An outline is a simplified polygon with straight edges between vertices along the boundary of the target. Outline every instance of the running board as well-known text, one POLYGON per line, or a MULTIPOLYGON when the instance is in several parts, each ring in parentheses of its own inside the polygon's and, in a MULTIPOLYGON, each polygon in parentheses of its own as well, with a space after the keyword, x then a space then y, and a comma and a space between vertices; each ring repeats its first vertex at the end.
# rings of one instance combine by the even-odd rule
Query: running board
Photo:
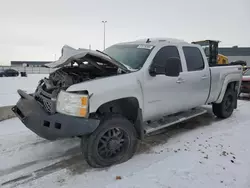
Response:
POLYGON ((146 123, 144 126, 145 134, 148 134, 154 132, 172 125, 175 124, 179 123, 184 121, 195 117, 206 113, 207 111, 206 109, 202 108, 195 108, 178 114, 169 116, 165 116, 161 119, 150 123, 146 123))

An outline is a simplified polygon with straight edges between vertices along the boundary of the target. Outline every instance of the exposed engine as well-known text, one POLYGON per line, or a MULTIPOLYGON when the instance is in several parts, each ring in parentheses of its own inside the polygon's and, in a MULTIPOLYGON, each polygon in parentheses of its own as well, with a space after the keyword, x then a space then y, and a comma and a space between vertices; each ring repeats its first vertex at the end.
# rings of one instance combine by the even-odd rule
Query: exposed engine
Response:
POLYGON ((41 80, 40 81, 34 95, 35 99, 39 102, 48 113, 55 113, 56 109, 56 98, 60 90, 65 90, 70 86, 74 84, 80 83, 85 81, 94 79, 100 77, 105 77, 114 75, 119 74, 117 68, 111 67, 106 67, 100 70, 92 66, 86 66, 82 67, 63 67, 50 74, 48 78, 45 78, 41 80))
POLYGON ((82 82, 88 80, 93 79, 89 73, 84 72, 84 70, 77 67, 78 68, 70 67, 64 67, 54 72, 49 75, 49 78, 45 78, 44 81, 46 88, 44 89, 48 90, 60 88, 61 89, 66 89, 70 86, 74 84, 82 82))

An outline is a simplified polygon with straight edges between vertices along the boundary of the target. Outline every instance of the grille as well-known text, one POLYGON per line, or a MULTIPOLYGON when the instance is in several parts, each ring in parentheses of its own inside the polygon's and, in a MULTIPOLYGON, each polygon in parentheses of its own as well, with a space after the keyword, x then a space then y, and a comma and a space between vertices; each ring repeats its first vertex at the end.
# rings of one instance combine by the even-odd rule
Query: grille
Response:
POLYGON ((56 111, 56 105, 55 101, 52 100, 52 94, 51 94, 47 92, 43 89, 42 85, 39 85, 35 93, 35 98, 38 102, 45 110, 47 112, 51 114, 55 113, 56 111))

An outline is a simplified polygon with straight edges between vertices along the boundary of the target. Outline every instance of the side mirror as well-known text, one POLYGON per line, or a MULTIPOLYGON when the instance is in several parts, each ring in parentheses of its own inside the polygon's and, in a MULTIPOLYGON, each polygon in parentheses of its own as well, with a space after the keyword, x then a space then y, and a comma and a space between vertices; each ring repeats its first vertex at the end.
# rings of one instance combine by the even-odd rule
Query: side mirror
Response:
POLYGON ((164 75, 168 76, 175 77, 179 76, 179 74, 182 70, 182 67, 180 59, 175 57, 171 57, 173 58, 168 58, 165 63, 161 66, 153 64, 149 69, 149 74, 154 77, 154 76, 159 75, 164 75))
POLYGON ((157 75, 157 73, 158 75, 157 70, 155 66, 151 66, 149 69, 149 72, 150 76, 154 76, 153 77, 157 75))
POLYGON ((172 58, 168 58, 165 65, 165 75, 168 76, 175 77, 179 76, 179 75, 182 70, 181 60, 179 58, 173 57, 172 58))

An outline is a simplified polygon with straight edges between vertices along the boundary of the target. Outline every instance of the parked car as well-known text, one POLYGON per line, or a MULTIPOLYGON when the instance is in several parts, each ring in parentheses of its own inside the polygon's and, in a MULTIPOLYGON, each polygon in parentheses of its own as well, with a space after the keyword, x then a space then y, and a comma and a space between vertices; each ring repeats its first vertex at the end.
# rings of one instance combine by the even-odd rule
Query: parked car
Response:
POLYGON ((243 73, 241 86, 240 93, 246 93, 250 94, 250 70, 248 66, 248 69, 243 73))
POLYGON ((3 77, 4 75, 4 70, 0 70, 0 77, 3 77))
POLYGON ((48 78, 42 79, 33 95, 28 94, 21 90, 17 90, 21 97, 12 110, 27 127, 38 135, 46 139, 51 140, 76 136, 81 138, 81 148, 88 163, 94 167, 103 167, 126 161, 135 153, 138 139, 142 139, 149 134, 169 126, 206 113, 206 109, 199 107, 205 104, 212 104, 213 113, 220 118, 228 118, 237 106, 237 97, 240 87, 242 75, 242 66, 238 65, 218 66, 209 67, 206 56, 201 46, 174 39, 150 39, 113 45, 103 52, 84 49, 75 49, 65 45, 62 50, 62 56, 56 61, 45 65, 51 68, 58 68, 48 78), (79 66, 68 66, 76 63, 79 66))
POLYGON ((22 78, 23 77, 27 77, 27 73, 25 72, 20 72, 22 78))
POLYGON ((14 77, 19 76, 19 72, 13 69, 4 69, 6 70, 1 70, 0 73, 0 77, 14 77))

